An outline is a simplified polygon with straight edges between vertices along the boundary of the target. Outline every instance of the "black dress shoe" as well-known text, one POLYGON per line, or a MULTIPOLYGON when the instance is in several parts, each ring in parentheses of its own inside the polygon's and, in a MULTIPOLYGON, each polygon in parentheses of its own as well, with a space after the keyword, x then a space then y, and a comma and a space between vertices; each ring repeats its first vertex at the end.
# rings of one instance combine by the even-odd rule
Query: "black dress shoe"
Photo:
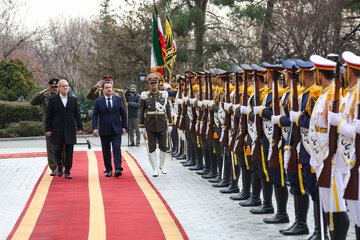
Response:
POLYGON ((50 174, 50 176, 55 176, 56 174, 56 170, 52 170, 50 174))
POLYGON ((190 167, 189 170, 194 171, 196 171, 204 169, 204 166, 198 165, 193 166, 195 167, 190 167))
POLYGON ((216 178, 208 180, 210 183, 219 183, 221 181, 221 177, 219 174, 216 178))
POLYGON ((112 171, 110 169, 108 172, 107 170, 105 177, 112 177, 112 171))
POLYGON ((60 178, 64 173, 63 170, 58 170, 57 173, 60 178))
POLYGON ((222 188, 230 186, 230 182, 226 180, 223 180, 218 183, 212 184, 212 186, 218 188, 222 188))
POLYGON ((251 208, 250 213, 257 214, 269 214, 274 213, 274 209, 272 204, 264 204, 260 205, 257 209, 252 209, 251 208))
POLYGON ((264 222, 267 223, 272 224, 285 223, 289 223, 289 217, 287 213, 275 213, 272 217, 263 219, 264 222))
POLYGON ((122 175, 122 171, 118 169, 116 169, 114 175, 114 177, 118 177, 122 175))
POLYGON ((250 198, 251 194, 248 192, 243 191, 241 192, 237 195, 233 196, 230 197, 230 199, 237 201, 246 200, 250 198))
POLYGON ((262 199, 258 198, 251 197, 247 199, 247 201, 239 203, 240 206, 244 207, 259 206, 261 205, 261 200, 262 199))
POLYGON ((133 142, 128 146, 135 146, 134 142, 133 142))
POLYGON ((210 170, 205 168, 201 171, 197 172, 195 172, 199 175, 204 175, 208 174, 210 170))
POLYGON ((205 179, 209 179, 214 178, 218 176, 217 172, 209 172, 208 174, 200 176, 205 179))
POLYGON ((239 193, 240 191, 238 186, 230 185, 229 187, 225 189, 221 189, 220 192, 220 193, 227 194, 235 193, 239 193))
POLYGON ((135 146, 138 147, 140 147, 140 143, 138 141, 135 146))
POLYGON ((70 173, 65 173, 65 178, 68 179, 72 179, 72 177, 70 173))

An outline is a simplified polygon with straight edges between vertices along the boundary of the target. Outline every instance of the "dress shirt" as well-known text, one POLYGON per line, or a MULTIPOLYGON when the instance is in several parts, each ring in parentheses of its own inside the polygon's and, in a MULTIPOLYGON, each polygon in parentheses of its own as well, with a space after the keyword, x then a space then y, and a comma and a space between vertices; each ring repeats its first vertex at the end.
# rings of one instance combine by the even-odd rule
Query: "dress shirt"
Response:
POLYGON ((66 93, 66 96, 63 96, 60 92, 60 97, 63 103, 63 104, 65 108, 68 100, 68 96, 66 93))

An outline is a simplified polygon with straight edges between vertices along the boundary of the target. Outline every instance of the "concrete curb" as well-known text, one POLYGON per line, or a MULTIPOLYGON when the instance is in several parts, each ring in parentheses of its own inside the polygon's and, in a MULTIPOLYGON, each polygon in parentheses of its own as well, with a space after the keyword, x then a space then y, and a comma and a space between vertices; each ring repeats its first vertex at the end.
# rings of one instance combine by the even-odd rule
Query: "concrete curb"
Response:
MULTIPOLYGON (((35 140, 40 140, 45 139, 45 136, 34 136, 30 137, 26 137, 10 138, 0 138, 0 141, 20 141, 35 140)), ((92 137, 94 135, 90 135, 91 134, 87 135, 84 136, 88 137, 92 137)), ((81 137, 80 135, 79 137, 81 137)))

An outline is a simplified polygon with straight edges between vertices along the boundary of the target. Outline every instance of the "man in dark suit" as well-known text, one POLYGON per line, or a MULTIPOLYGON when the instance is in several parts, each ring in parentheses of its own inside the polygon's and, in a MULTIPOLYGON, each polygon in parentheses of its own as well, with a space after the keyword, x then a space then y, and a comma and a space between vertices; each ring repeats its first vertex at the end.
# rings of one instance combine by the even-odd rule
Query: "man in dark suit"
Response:
POLYGON ((59 93, 51 97, 49 100, 46 116, 45 128, 47 136, 50 136, 50 141, 53 145, 54 143, 55 157, 58 167, 58 175, 60 178, 63 174, 63 164, 61 158, 61 154, 65 147, 65 179, 72 179, 70 172, 73 160, 73 147, 76 142, 76 134, 82 134, 83 127, 79 111, 78 101, 76 97, 68 94, 69 88, 69 83, 65 80, 59 80, 59 93))
POLYGON ((114 177, 118 177, 122 175, 121 146, 121 137, 125 132, 127 127, 126 112, 124 104, 121 97, 113 95, 113 83, 110 81, 105 81, 102 85, 103 96, 96 99, 94 104, 92 118, 92 125, 93 133, 96 137, 100 136, 102 148, 104 163, 106 170, 106 177, 111 177, 113 168, 111 162, 111 149, 110 144, 112 144, 115 169, 114 177))

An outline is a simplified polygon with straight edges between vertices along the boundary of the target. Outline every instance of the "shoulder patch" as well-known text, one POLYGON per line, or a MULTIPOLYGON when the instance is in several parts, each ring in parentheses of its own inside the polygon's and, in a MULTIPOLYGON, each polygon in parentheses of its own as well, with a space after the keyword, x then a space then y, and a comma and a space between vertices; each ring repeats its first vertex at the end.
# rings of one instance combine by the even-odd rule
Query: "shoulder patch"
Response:
POLYGON ((141 98, 142 100, 146 100, 148 96, 149 92, 150 91, 143 91, 141 94, 141 98))
POLYGON ((168 97, 168 92, 166 91, 160 91, 160 93, 161 93, 163 98, 167 99, 168 97))

